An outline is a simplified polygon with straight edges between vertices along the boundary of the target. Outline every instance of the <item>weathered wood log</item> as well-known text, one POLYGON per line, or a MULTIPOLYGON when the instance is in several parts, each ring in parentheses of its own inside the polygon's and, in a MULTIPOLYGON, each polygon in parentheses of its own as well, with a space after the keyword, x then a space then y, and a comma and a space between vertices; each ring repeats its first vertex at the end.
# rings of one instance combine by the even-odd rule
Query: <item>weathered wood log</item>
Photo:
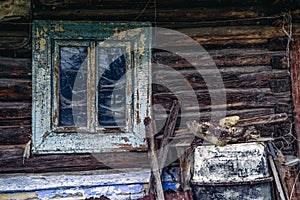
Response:
POLYGON ((160 199, 164 200, 164 194, 162 186, 161 176, 159 170, 159 165, 157 157, 155 143, 154 136, 153 125, 150 118, 148 117, 144 119, 144 124, 146 128, 146 134, 148 147, 148 151, 151 168, 151 177, 152 175, 154 180, 150 186, 150 192, 153 192, 153 194, 155 197, 155 199, 160 199))
POLYGON ((245 126, 261 124, 274 123, 283 122, 287 120, 288 119, 288 115, 285 113, 278 113, 280 114, 275 114, 264 116, 256 117, 248 119, 240 120, 238 121, 237 126, 245 126))
POLYGON ((85 10, 77 6, 72 7, 67 5, 64 7, 56 7, 54 6, 43 9, 36 8, 34 11, 35 17, 39 19, 56 19, 60 18, 69 19, 78 19, 83 17, 87 17, 90 19, 99 19, 112 21, 117 20, 128 21, 137 20, 150 21, 154 22, 156 14, 156 22, 175 21, 199 21, 204 20, 209 21, 238 19, 263 17, 265 14, 264 10, 258 8, 252 7, 252 9, 241 7, 237 9, 232 8, 228 7, 216 8, 209 8, 199 7, 187 8, 179 7, 182 9, 174 8, 170 4, 164 8, 160 7, 155 12, 153 4, 151 6, 145 7, 145 4, 136 4, 128 8, 130 4, 126 5, 122 8, 118 7, 117 5, 111 6, 115 4, 111 4, 109 9, 109 4, 103 5, 102 4, 102 8, 98 8, 98 10, 95 6, 88 8, 84 3, 85 10), (59 10, 59 15, 57 14, 59 10))
MULTIPOLYGON (((282 103, 282 104, 286 103, 290 101, 290 92, 277 93, 273 93, 267 88, 262 89, 258 89, 252 88, 254 89, 225 89, 226 97, 227 104, 241 104, 247 106, 255 106, 260 107, 264 106, 264 107, 282 103)), ((194 95, 190 93, 192 92, 186 91, 176 91, 176 95, 170 92, 162 93, 157 93, 153 95, 155 104, 163 104, 168 101, 171 102, 172 100, 180 97, 189 98, 196 94, 199 104, 200 109, 211 104, 209 92, 202 90, 197 90, 194 95)))
MULTIPOLYGON (((35 6, 44 7, 48 7, 48 9, 53 9, 53 7, 61 8, 66 7, 74 8, 75 7, 82 7, 83 6, 93 8, 97 7, 102 8, 102 7, 107 8, 113 7, 117 8, 122 7, 139 7, 143 8, 147 2, 142 2, 138 0, 112 0, 114 1, 104 0, 99 1, 97 0, 91 0, 85 3, 79 0, 68 0, 68 2, 65 2, 57 0, 41 0, 37 2, 34 2, 35 6)), ((161 0, 156 3, 159 8, 164 7, 173 7, 173 6, 181 8, 184 7, 196 7, 194 6, 203 7, 230 7, 235 6, 239 7, 261 5, 269 6, 270 5, 276 6, 279 2, 275 4, 271 1, 269 2, 262 1, 258 1, 254 2, 250 0, 245 0, 241 2, 237 0, 192 0, 187 3, 186 1, 182 0, 173 0, 171 5, 168 0, 161 0)))
MULTIPOLYGON (((285 70, 277 70, 275 71, 268 71, 253 73, 237 73, 239 72, 233 73, 230 72, 226 73, 221 73, 222 81, 226 88, 266 88, 272 86, 273 91, 278 91, 279 86, 282 89, 279 91, 284 92, 289 91, 289 73, 285 70)), ((162 79, 163 84, 168 85, 169 87, 173 86, 171 90, 179 91, 182 87, 186 86, 182 83, 178 82, 183 78, 188 81, 188 83, 194 90, 199 89, 207 88, 207 85, 200 73, 194 70, 187 71, 183 72, 182 71, 178 72, 174 72, 170 71, 169 73, 165 71, 163 73, 161 70, 157 72, 155 70, 153 76, 153 83, 160 83, 162 79)), ((213 79, 213 72, 210 76, 205 74, 205 78, 213 79)))
POLYGON ((4 57, 0 56, 0 78, 14 78, 31 79, 31 70, 32 72, 31 66, 31 59, 27 58, 18 58, 4 57))
MULTIPOLYGON (((269 39, 280 38, 285 37, 285 33, 283 32, 281 27, 261 26, 229 26, 225 27, 209 27, 197 28, 185 29, 177 30, 189 36, 202 45, 206 45, 217 44, 221 45, 236 44, 246 45, 253 44, 260 44, 267 43, 269 39)), ((193 45, 189 39, 180 39, 177 37, 172 37, 172 34, 168 33, 161 33, 156 34, 157 39, 162 42, 159 43, 160 48, 171 47, 187 47, 193 45), (165 40, 166 37, 169 40, 165 40)))
POLYGON ((31 84, 31 80, 11 79, 0 79, 0 101, 26 101, 31 100, 31 88, 32 90, 31 84))
POLYGON ((35 173, 52 172, 81 171, 88 170, 106 169, 113 168, 121 169, 126 168, 133 168, 137 167, 142 168, 148 168, 149 164, 147 154, 143 152, 117 153, 95 154, 78 154, 56 155, 52 155, 34 156, 24 160, 24 165, 23 162, 23 156, 25 145, 0 145, 0 173, 16 173, 23 172, 30 173, 37 172, 35 173))
MULTIPOLYGON (((182 58, 178 55, 171 53, 162 51, 154 50, 152 54, 155 54, 156 60, 157 62, 171 66, 175 68, 190 68, 193 66, 201 66, 201 69, 210 69, 211 61, 212 58, 214 62, 219 68, 225 67, 242 66, 262 66, 266 65, 267 66, 272 64, 274 65, 275 57, 279 59, 283 58, 285 55, 285 51, 268 51, 258 48, 246 49, 248 48, 240 49, 230 49, 212 50, 208 50, 207 53, 196 57, 195 52, 191 52, 191 50, 183 48, 181 52, 184 58, 182 58), (192 63, 188 63, 191 59, 192 63), (188 58, 188 61, 184 60, 188 58)), ((281 64, 282 60, 277 60, 277 65, 281 64)), ((154 67, 155 70, 155 64, 154 67)))
POLYGON ((31 125, 27 125, 25 126, 0 126, 0 146, 2 145, 23 144, 27 143, 30 139, 31 141, 31 125))
POLYGON ((17 102, 1 102, 0 107, 0 121, 4 119, 7 120, 12 119, 10 120, 19 119, 30 119, 31 117, 31 103, 17 102))

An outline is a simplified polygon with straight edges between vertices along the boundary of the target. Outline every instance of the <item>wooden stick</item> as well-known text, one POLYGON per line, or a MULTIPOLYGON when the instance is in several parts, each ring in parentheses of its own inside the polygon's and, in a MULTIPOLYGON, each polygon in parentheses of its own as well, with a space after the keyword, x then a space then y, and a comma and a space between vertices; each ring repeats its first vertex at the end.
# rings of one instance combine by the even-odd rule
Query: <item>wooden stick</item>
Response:
POLYGON ((160 148, 158 156, 159 163, 160 169, 163 169, 165 162, 166 161, 169 149, 169 145, 168 144, 171 138, 174 136, 175 132, 175 127, 179 111, 180 107, 180 103, 176 100, 174 100, 173 103, 170 113, 165 126, 162 138, 160 145, 160 148))
MULTIPOLYGON (((164 131, 162 137, 159 150, 158 157, 159 167, 160 175, 162 170, 165 164, 165 160, 166 161, 169 149, 169 145, 168 144, 171 138, 174 136, 175 132, 175 127, 180 106, 179 102, 176 100, 174 100, 173 103, 169 116, 166 123, 164 131)), ((154 176, 151 174, 149 185, 152 185, 155 181, 154 176)), ((150 193, 154 191, 151 190, 154 188, 150 187, 150 193)))
POLYGON ((159 170, 159 166, 156 153, 155 144, 153 133, 153 129, 151 119, 148 117, 147 116, 144 120, 144 124, 146 128, 146 132, 148 147, 148 152, 150 160, 151 166, 151 176, 155 177, 154 178, 154 182, 152 184, 151 182, 150 188, 153 188, 155 199, 160 200, 164 200, 164 193, 163 191, 161 178, 159 170))

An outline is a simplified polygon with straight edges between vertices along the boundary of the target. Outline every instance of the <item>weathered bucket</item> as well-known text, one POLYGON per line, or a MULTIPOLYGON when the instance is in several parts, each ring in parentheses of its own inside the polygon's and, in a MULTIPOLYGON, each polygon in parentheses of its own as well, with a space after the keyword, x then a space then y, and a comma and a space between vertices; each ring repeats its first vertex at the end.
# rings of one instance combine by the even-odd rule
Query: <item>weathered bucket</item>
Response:
POLYGON ((216 200, 220 199, 232 200, 243 199, 268 200, 272 200, 272 193, 271 186, 272 178, 269 171, 268 163, 265 146, 259 143, 242 143, 238 144, 233 144, 222 147, 212 146, 200 146, 195 149, 194 159, 193 176, 192 180, 194 199, 203 199, 207 200, 211 199, 216 200))

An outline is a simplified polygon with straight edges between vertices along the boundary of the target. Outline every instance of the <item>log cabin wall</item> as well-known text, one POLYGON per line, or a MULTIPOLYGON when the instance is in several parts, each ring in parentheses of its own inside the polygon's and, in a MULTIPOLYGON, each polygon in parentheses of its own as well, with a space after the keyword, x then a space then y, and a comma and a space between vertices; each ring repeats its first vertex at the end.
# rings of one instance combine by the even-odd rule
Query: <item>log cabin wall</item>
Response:
MULTIPOLYGON (((288 37, 285 32, 292 22, 294 34, 300 33, 298 23, 300 23, 299 4, 295 1, 238 1, 234 0, 226 1, 195 0, 191 1, 175 0, 171 1, 151 1, 91 0, 87 1, 73 0, 66 1, 50 0, 32 1, 30 16, 18 18, 3 18, 0 23, 0 160, 0 173, 17 172, 45 172, 91 170, 107 168, 108 167, 90 154, 30 156, 27 160, 23 158, 25 148, 31 138, 31 23, 33 19, 67 20, 116 21, 150 21, 154 26, 168 28, 184 33, 200 43, 213 58, 222 76, 226 90, 227 105, 218 105, 222 108, 227 107, 227 116, 239 115, 241 119, 264 116, 279 113, 285 113, 289 116, 288 120, 279 123, 255 125, 261 135, 275 138, 275 145, 286 154, 291 155, 296 154, 296 145, 291 126, 293 121, 293 106, 287 56, 288 37)), ((190 107, 191 113, 184 113, 194 120, 193 112, 201 112, 201 119, 207 119, 207 114, 210 110, 210 98, 203 78, 195 72, 193 66, 181 58, 169 52, 153 49, 153 62, 159 63, 170 66, 182 74, 196 92, 200 108, 190 107)), ((168 112, 175 97, 168 89, 158 84, 153 84, 153 104, 162 106, 154 106, 155 119, 157 124, 164 124, 168 112)), ((146 153, 132 152, 131 156, 122 155, 114 156, 110 166, 121 167, 125 162, 128 167, 148 165, 146 153)), ((161 78, 161 74, 167 74, 153 68, 153 82, 158 83, 161 78)), ((177 129, 178 135, 185 135, 185 129, 177 129)), ((177 45, 188 48, 187 44, 182 43, 177 45)), ((111 155, 98 155, 108 157, 111 155)), ((177 81, 171 78, 170 81, 177 81)))

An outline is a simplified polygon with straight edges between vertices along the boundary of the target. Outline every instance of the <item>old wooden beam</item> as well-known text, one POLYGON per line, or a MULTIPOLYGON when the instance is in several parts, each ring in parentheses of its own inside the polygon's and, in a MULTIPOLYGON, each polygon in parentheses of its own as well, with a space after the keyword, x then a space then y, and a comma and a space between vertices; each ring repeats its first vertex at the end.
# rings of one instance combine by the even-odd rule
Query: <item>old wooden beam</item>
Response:
POLYGON ((169 145, 168 145, 171 139, 175 134, 175 127, 178 115, 179 114, 180 104, 177 100, 174 100, 173 103, 169 116, 166 122, 162 137, 160 144, 158 158, 160 169, 164 169, 163 168, 167 159, 168 151, 169 153, 169 145))
MULTIPOLYGON (((294 117, 295 121, 294 125, 297 139, 300 140, 300 80, 300 73, 299 75, 300 67, 300 39, 299 38, 295 39, 291 45, 290 57, 291 61, 291 70, 290 68, 292 87, 292 93, 294 105, 294 117)), ((300 155, 300 143, 298 142, 297 141, 298 151, 298 158, 300 155)))
POLYGON ((265 116, 255 117, 247 119, 240 120, 237 122, 237 126, 247 126, 252 125, 265 124, 274 123, 283 122, 287 120, 288 120, 288 115, 285 113, 279 113, 277 114, 273 114, 265 116))
POLYGON ((151 166, 151 176, 153 176, 155 181, 150 185, 150 188, 153 188, 155 199, 164 200, 164 194, 162 184, 161 177, 159 169, 159 165, 156 152, 157 152, 155 145, 153 126, 153 125, 150 118, 148 117, 144 119, 144 124, 146 128, 146 135, 147 139, 148 149, 149 158, 151 166))
MULTIPOLYGON (((268 88, 254 88, 250 89, 225 89, 226 95, 227 104, 241 104, 256 107, 260 107, 264 106, 264 107, 277 104, 282 104, 286 103, 290 101, 290 92, 274 93, 268 88)), ((192 94, 188 91, 181 90, 176 92, 176 94, 171 93, 173 92, 155 93, 153 94, 154 102, 158 104, 163 104, 167 102, 172 102, 173 99, 176 99, 176 95, 184 96, 186 98, 191 98, 192 95, 196 95, 199 103, 199 107, 201 108, 211 104, 210 99, 209 90, 196 90, 194 94, 192 94)), ((218 92, 216 89, 214 92, 218 92)))
POLYGON ((31 94, 32 96, 31 88, 32 90, 31 84, 31 80, 13 79, 0 79, 0 100, 3 101, 31 101, 31 94))
POLYGON ((23 102, 1 102, 0 107, 0 121, 2 120, 6 120, 23 119, 31 119, 31 103, 23 102))
POLYGON ((0 126, 0 145, 13 145, 24 144, 31 140, 31 125, 16 125, 14 126, 0 126))
POLYGON ((40 8, 35 7, 34 13, 36 18, 41 19, 46 19, 47 15, 49 19, 56 19, 64 17, 66 19, 74 19, 82 17, 87 17, 91 19, 95 19, 97 17, 103 20, 109 20, 111 21, 116 20, 127 21, 131 20, 137 21, 141 20, 146 21, 153 21, 156 13, 156 21, 160 22, 185 21, 197 21, 204 20, 208 21, 219 20, 242 19, 247 18, 256 18, 265 15, 263 10, 259 9, 258 7, 251 9, 243 7, 236 11, 229 7, 225 8, 202 8, 198 7, 190 8, 185 8, 181 7, 181 9, 175 8, 170 5, 157 9, 155 14, 155 11, 153 5, 145 9, 141 12, 143 8, 135 8, 139 5, 137 4, 133 7, 128 8, 129 4, 123 2, 123 8, 118 7, 111 4, 109 8, 108 4, 97 9, 95 6, 91 8, 87 7, 86 4, 80 5, 85 7, 85 9, 78 7, 79 6, 74 7, 66 5, 63 7, 56 6, 40 8), (57 10, 60 11, 58 16, 57 10))
POLYGON ((149 168, 149 164, 146 152, 128 152, 97 154, 74 154, 50 155, 34 156, 34 155, 27 159, 25 159, 23 164, 23 156, 26 144, 20 145, 0 145, 0 174, 15 173, 54 172, 83 171, 102 169, 108 169, 113 168, 117 169, 132 168, 149 168))
POLYGON ((4 57, 0 56, 0 78, 16 78, 27 79, 31 79, 31 59, 29 58, 18 58, 4 57))

